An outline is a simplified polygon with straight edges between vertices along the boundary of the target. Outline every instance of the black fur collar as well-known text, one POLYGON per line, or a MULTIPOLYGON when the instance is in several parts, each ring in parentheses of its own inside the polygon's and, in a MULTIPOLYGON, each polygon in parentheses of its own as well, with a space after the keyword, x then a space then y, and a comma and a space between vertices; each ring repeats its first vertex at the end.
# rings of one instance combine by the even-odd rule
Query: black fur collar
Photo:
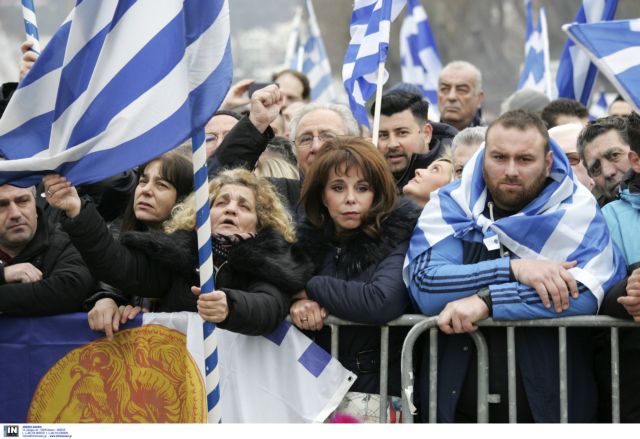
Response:
MULTIPOLYGON (((265 229, 255 237, 239 243, 230 250, 225 268, 225 277, 237 285, 239 280, 245 282, 251 279, 264 279, 287 292, 299 292, 313 273, 313 266, 306 254, 295 248, 283 238, 281 234, 273 229, 265 229)), ((178 231, 172 234, 166 234, 158 232, 128 232, 122 236, 122 244, 140 250, 164 266, 185 276, 193 276, 198 265, 197 234, 191 231, 178 231)))
MULTIPOLYGON (((402 199, 399 206, 382 224, 380 238, 375 239, 360 231, 355 234, 342 246, 347 248, 342 261, 345 267, 348 276, 352 276, 362 272, 372 265, 376 264, 385 258, 396 246, 410 238, 420 213, 420 209, 415 204, 408 200, 402 199)), ((298 228, 299 245, 310 255, 317 269, 320 269, 328 252, 334 252, 337 245, 333 242, 334 230, 332 221, 326 221, 322 230, 315 227, 306 220, 298 228)))

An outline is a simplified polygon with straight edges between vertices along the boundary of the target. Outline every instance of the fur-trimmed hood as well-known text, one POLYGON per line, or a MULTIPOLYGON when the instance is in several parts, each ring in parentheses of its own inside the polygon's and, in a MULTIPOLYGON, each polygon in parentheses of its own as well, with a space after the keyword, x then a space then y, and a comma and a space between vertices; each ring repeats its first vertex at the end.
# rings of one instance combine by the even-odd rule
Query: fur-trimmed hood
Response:
MULTIPOLYGON (((216 277, 216 288, 243 288, 253 282, 265 281, 290 294, 294 294, 303 289, 307 281, 313 275, 313 265, 305 253, 285 240, 280 233, 273 229, 265 229, 255 237, 239 243, 229 250, 227 263, 223 264, 216 277)), ((197 234, 191 231, 176 231, 175 233, 167 234, 156 232, 129 232, 123 235, 121 242, 126 246, 140 250, 156 261, 171 270, 178 272, 183 276, 192 276, 196 279, 198 262, 197 234)))
MULTIPOLYGON (((341 265, 345 267, 346 273, 350 277, 366 270, 371 266, 380 262, 397 246, 410 238, 420 214, 420 208, 408 199, 401 198, 399 205, 387 219, 382 223, 380 237, 375 239, 360 231, 356 232, 346 243, 341 244, 348 249, 343 254, 341 265)), ((332 220, 326 221, 322 229, 318 229, 306 220, 298 228, 299 241, 297 245, 302 247, 311 257, 318 271, 321 267, 328 252, 334 252, 337 245, 334 241, 334 228, 332 220)))

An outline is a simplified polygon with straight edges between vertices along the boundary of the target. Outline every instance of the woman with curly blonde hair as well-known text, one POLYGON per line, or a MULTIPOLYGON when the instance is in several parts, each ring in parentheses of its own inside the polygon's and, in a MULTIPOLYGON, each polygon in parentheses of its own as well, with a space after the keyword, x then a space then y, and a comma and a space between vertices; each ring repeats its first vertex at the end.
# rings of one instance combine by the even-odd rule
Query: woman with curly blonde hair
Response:
POLYGON ((222 328, 249 335, 260 335, 272 332, 288 313, 292 295, 301 291, 313 271, 313 267, 307 256, 292 245, 295 235, 291 220, 282 203, 268 182, 245 170, 238 169, 221 172, 210 184, 212 244, 216 291, 201 295, 198 286, 198 246, 195 228, 195 203, 192 195, 174 209, 172 218, 164 227, 168 233, 126 232, 118 243, 111 237, 93 206, 82 204, 75 190, 64 177, 53 175, 44 178, 45 187, 50 193, 48 200, 51 205, 65 211, 67 218, 62 221, 62 225, 96 277, 118 287, 126 294, 158 298, 157 311, 198 311, 203 318, 216 323, 222 328))

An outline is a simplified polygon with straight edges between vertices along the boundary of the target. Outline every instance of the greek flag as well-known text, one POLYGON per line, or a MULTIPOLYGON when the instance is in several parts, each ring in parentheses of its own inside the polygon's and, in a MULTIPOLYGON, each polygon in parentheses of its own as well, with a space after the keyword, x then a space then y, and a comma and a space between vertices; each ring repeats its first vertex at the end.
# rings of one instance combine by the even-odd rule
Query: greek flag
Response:
MULTIPOLYGON (((389 43, 390 24, 397 16, 404 6, 406 0, 355 0, 350 29, 351 40, 345 55, 342 75, 345 88, 349 97, 349 102, 351 110, 358 123, 368 127, 369 123, 365 106, 366 102, 375 92, 377 85, 377 73, 380 64, 385 62, 389 43)), ((388 76, 385 70, 384 84, 388 76)))
POLYGON ((226 0, 139 0, 80 0, 42 53, 33 68, 20 84, 0 122, 0 153, 7 161, 0 161, 0 185, 9 182, 25 186, 37 183, 44 174, 56 172, 66 176, 74 184, 98 181, 135 166, 174 148, 206 123, 224 97, 232 78, 228 4, 226 0))
MULTIPOLYGON (((111 342, 88 327, 86 312, 38 318, 0 317, 0 422, 5 423, 141 423, 201 423, 206 421, 205 360, 202 319, 197 313, 176 312, 172 313, 144 313, 122 326, 111 342)), ((289 323, 284 321, 273 333, 266 336, 247 336, 219 329, 219 357, 222 416, 225 423, 277 422, 282 423, 323 422, 338 405, 355 380, 355 375, 289 323)))
POLYGON ((591 105, 589 108, 589 117, 593 120, 603 117, 608 116, 608 106, 607 97, 604 89, 601 89, 596 96, 595 96, 591 105))
POLYGON ((435 120, 439 120, 437 93, 438 78, 442 67, 440 56, 428 19, 426 12, 418 0, 408 0, 407 12, 400 31, 400 48, 402 81, 419 87, 423 95, 430 104, 429 110, 435 120))
POLYGON ((534 26, 533 14, 531 0, 525 0, 526 14, 526 28, 525 59, 518 85, 517 90, 521 90, 527 88, 536 90, 541 92, 551 99, 552 99, 549 65, 549 46, 547 28, 546 14, 544 8, 540 8, 539 18, 537 27, 534 26))
POLYGON ((614 250, 607 226, 595 199, 584 185, 576 183, 568 160, 559 145, 550 139, 550 147, 553 154, 553 160, 548 183, 536 198, 516 214, 492 221, 483 214, 488 200, 488 192, 483 175, 484 143, 464 168, 461 180, 448 185, 431 194, 430 200, 421 214, 411 239, 403 270, 404 281, 408 286, 410 278, 409 266, 417 257, 449 236, 454 236, 463 240, 487 242, 496 240, 519 258, 527 259, 565 261, 577 260, 577 266, 569 270, 576 280, 588 288, 600 304, 606 291, 618 280, 624 276, 625 264, 619 252, 614 250))
MULTIPOLYGON (((591 63, 587 54, 580 50, 571 39, 568 39, 560 58, 556 78, 556 84, 559 97, 575 99, 587 107, 597 74, 597 68, 591 63)), ((575 19, 576 23, 591 23, 610 20, 614 18, 618 0, 583 0, 575 19)))
POLYGON ((563 29, 575 43, 587 53, 590 59, 609 80, 624 98, 628 102, 633 106, 636 112, 640 112, 640 19, 633 19, 584 24, 572 24, 564 25, 563 29))
MULTIPOLYGON (((290 64, 291 68, 303 72, 309 79, 311 91, 311 100, 315 102, 333 102, 336 98, 333 86, 333 80, 330 65, 317 21, 311 0, 305 0, 307 15, 307 34, 306 41, 302 41, 298 38, 299 50, 296 50, 293 58, 290 64)), ((298 31, 298 35, 302 34, 298 31)))

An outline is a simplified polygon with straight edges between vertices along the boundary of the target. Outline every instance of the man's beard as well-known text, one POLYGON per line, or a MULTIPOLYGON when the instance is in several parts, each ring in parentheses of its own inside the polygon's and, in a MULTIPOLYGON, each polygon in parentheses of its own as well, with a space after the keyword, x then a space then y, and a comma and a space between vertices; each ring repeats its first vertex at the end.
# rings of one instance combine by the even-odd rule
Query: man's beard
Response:
POLYGON ((547 177, 544 167, 542 171, 528 186, 521 178, 502 178, 497 182, 487 177, 486 171, 483 168, 483 173, 486 185, 491 195, 493 200, 499 208, 511 212, 518 212, 536 198, 545 186, 547 177), (508 191, 499 186, 505 183, 514 183, 522 186, 517 190, 508 191))

